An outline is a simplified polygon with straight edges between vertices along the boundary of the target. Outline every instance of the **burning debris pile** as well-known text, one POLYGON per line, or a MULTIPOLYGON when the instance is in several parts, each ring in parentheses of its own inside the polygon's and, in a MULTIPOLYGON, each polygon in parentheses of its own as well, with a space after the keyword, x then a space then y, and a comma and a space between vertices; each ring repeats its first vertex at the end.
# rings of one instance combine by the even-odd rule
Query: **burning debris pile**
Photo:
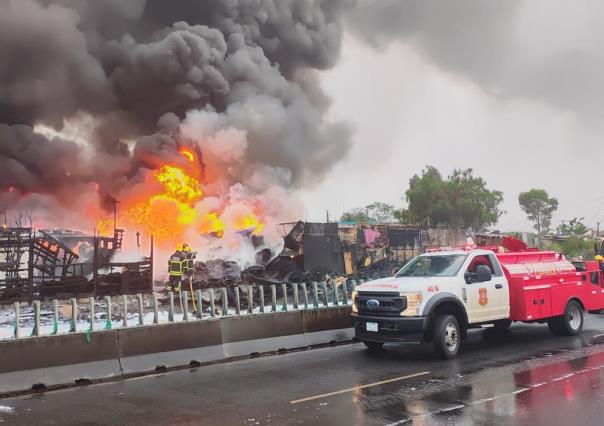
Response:
POLYGON ((88 236, 80 233, 65 232, 35 231, 30 228, 0 227, 0 304, 12 302, 30 302, 34 300, 47 300, 53 298, 62 298, 127 294, 152 291, 152 257, 141 257, 138 261, 122 262, 113 261, 114 256, 121 248, 123 230, 116 230, 113 237, 88 236))
POLYGON ((341 45, 341 17, 349 1, 296 1, 244 0, 231 1, 157 0, 8 0, 0 3, 0 53, 6 66, 0 70, 0 202, 0 207, 15 212, 32 211, 32 228, 61 227, 90 231, 94 228, 111 237, 115 208, 118 226, 133 234, 139 230, 145 238, 154 234, 159 253, 157 267, 177 242, 187 241, 204 261, 217 256, 243 265, 252 264, 256 250, 242 231, 263 237, 267 245, 280 243, 275 224, 298 217, 301 209, 291 195, 293 189, 317 181, 348 151, 350 132, 345 125, 325 119, 329 103, 319 84, 316 72, 335 65, 341 45))

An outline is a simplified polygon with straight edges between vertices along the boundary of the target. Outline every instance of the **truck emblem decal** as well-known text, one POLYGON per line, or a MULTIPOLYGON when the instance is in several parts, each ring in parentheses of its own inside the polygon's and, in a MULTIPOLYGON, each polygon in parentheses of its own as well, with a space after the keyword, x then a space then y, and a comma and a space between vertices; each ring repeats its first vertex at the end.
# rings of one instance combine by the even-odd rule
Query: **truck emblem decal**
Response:
POLYGON ((378 300, 374 299, 370 299, 368 300, 367 300, 366 304, 368 308, 376 308, 380 306, 380 302, 378 300))
POLYGON ((479 304, 482 306, 484 306, 488 304, 488 300, 487 289, 485 288, 479 288, 479 304))

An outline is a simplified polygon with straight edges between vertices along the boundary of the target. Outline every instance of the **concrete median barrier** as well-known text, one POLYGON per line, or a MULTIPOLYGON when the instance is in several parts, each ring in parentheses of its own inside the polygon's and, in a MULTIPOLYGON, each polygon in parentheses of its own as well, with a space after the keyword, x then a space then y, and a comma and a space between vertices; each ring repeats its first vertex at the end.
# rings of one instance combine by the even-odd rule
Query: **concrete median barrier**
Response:
POLYGON ((170 368, 214 362, 254 354, 351 340, 354 335, 350 307, 343 306, 320 309, 300 310, 262 314, 234 316, 109 330, 96 331, 86 338, 86 333, 77 333, 0 341, 0 394, 23 392, 35 386, 39 389, 48 389, 80 383, 85 383, 159 371, 170 368))

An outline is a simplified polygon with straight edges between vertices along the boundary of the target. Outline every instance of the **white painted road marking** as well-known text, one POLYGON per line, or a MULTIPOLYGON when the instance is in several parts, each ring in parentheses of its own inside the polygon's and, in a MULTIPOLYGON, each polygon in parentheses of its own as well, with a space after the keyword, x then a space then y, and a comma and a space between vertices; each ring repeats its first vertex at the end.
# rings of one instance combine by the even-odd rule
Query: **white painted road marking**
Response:
POLYGON ((327 393, 290 401, 290 404, 296 404, 304 402, 328 397, 345 393, 352 392, 362 389, 382 385, 413 378, 422 376, 430 374, 430 372, 426 371, 395 378, 367 384, 363 385, 359 385, 349 388, 327 393))

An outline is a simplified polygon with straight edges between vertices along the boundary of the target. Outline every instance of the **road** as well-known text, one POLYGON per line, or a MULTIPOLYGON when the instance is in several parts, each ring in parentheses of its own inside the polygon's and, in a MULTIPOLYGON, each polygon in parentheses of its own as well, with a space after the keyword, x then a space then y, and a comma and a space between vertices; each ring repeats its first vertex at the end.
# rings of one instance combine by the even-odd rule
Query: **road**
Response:
POLYGON ((407 424, 424 425, 440 424, 485 425, 551 425, 556 424, 601 425, 604 412, 604 317, 587 315, 583 336, 554 338, 545 325, 513 325, 509 333, 500 334, 490 330, 472 330, 457 359, 445 361, 434 358, 428 346, 412 347, 388 346, 380 353, 370 353, 360 344, 356 344, 284 354, 167 373, 136 379, 82 387, 36 395, 0 400, 0 421, 6 424, 104 424, 161 425, 165 424, 250 425, 336 424, 371 425, 407 424))

